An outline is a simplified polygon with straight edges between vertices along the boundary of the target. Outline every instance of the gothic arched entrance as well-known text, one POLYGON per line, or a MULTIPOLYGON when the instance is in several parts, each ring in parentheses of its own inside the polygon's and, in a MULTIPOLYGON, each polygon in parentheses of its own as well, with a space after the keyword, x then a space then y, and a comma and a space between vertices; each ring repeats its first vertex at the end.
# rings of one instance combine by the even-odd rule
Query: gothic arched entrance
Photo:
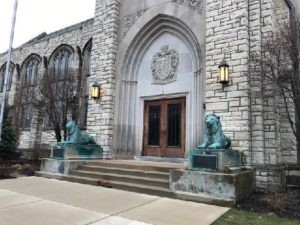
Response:
POLYGON ((186 156, 186 149, 195 147, 198 143, 201 132, 203 113, 203 93, 202 58, 200 48, 197 39, 187 25, 172 16, 160 15, 154 18, 148 23, 144 27, 136 36, 127 51, 122 65, 121 75, 117 82, 116 107, 116 113, 114 139, 114 150, 121 152, 131 152, 135 155, 141 155, 162 157, 183 158, 186 156))

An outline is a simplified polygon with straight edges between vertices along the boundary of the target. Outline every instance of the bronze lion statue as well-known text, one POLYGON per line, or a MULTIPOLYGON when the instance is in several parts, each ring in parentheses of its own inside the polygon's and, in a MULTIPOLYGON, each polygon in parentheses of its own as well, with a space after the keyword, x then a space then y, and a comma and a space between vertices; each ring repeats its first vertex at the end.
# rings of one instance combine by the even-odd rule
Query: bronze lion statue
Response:
POLYGON ((230 138, 223 134, 222 130, 222 126, 219 117, 212 113, 209 113, 205 118, 205 123, 206 127, 205 134, 205 139, 204 143, 197 147, 200 149, 227 149, 231 146, 231 142, 230 138))
POLYGON ((71 120, 67 123, 66 127, 67 131, 67 137, 66 141, 60 143, 65 144, 76 144, 81 145, 96 144, 96 143, 93 138, 89 135, 85 133, 81 133, 80 129, 77 125, 75 121, 71 120))

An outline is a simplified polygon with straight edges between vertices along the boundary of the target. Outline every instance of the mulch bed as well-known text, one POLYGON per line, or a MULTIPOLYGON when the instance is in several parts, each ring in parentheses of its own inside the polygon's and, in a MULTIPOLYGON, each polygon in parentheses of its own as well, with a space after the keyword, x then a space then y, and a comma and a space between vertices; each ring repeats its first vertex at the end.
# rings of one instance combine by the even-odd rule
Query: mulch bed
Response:
POLYGON ((38 161, 17 160, 7 161, 1 160, 0 163, 0 180, 3 179, 7 179, 14 178, 19 175, 17 174, 28 176, 32 176, 36 170, 39 170, 40 166, 40 162, 38 161))
POLYGON ((253 212, 270 214, 274 214, 280 217, 287 218, 295 218, 300 219, 300 191, 290 191, 286 193, 274 193, 255 192, 252 194, 245 200, 237 204, 237 208, 253 212))

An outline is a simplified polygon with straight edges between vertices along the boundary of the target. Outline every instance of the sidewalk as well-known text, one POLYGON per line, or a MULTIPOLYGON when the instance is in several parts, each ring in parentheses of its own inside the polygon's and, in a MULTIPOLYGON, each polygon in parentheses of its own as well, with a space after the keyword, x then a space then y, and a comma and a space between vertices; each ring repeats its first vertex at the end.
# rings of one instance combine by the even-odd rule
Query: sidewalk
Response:
POLYGON ((151 224, 160 225, 207 225, 211 223, 228 210, 228 208, 208 205, 147 195, 100 187, 36 177, 25 177, 16 179, 0 180, 0 225, 147 225, 151 224))

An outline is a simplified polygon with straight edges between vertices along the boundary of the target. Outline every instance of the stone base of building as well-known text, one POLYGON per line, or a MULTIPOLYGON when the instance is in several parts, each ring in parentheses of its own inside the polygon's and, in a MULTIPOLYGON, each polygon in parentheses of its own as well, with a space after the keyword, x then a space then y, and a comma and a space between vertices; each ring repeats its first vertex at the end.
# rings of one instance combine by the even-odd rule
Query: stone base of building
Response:
POLYGON ((235 203, 245 198, 255 190, 254 170, 237 171, 233 174, 223 173, 205 172, 201 171, 179 170, 170 170, 170 187, 174 192, 189 193, 195 196, 200 195, 204 195, 220 199, 231 200, 235 203))
POLYGON ((282 165, 268 165, 266 166, 252 166, 255 168, 256 172, 256 189, 260 191, 278 191, 285 190, 286 188, 286 167, 282 165))

